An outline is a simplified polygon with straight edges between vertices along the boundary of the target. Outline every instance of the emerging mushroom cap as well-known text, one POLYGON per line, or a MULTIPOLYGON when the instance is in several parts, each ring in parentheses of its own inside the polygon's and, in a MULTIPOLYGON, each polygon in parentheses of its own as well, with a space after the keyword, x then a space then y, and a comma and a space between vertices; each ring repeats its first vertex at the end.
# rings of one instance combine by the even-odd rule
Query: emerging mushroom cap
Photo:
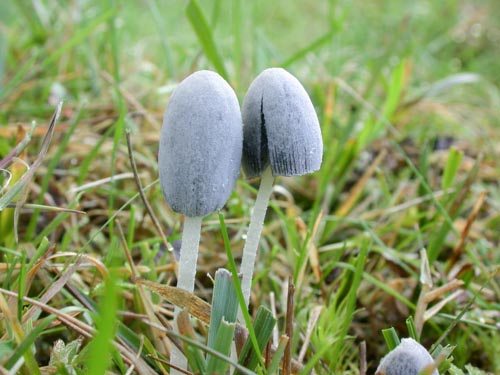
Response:
POLYGON ((418 375, 425 369, 429 369, 428 374, 439 375, 437 369, 432 370, 434 365, 434 361, 432 357, 424 347, 412 338, 406 338, 401 340, 401 343, 393 350, 386 355, 381 361, 376 372, 377 375, 418 375))
POLYGON ((242 148, 242 123, 239 103, 233 90, 221 76, 212 71, 197 71, 181 82, 172 95, 165 112, 160 139, 158 162, 160 181, 165 199, 173 210, 190 217, 203 216, 218 210, 226 203, 234 187, 240 172, 242 148))
POLYGON ((280 68, 270 68, 263 71, 251 84, 246 94, 242 109, 244 139, 243 148, 243 169, 248 178, 260 176, 269 164, 274 176, 280 175, 285 176, 301 175, 318 170, 321 166, 323 149, 321 133, 318 118, 312 103, 305 89, 297 79, 285 70, 280 68))

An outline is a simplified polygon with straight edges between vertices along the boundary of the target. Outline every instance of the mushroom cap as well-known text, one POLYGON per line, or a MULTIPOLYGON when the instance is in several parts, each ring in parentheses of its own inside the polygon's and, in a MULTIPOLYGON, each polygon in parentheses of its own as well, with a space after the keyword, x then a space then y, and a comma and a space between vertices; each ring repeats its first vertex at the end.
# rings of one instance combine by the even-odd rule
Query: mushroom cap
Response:
POLYGON ((285 70, 280 68, 270 68, 263 71, 251 84, 246 94, 242 108, 243 128, 243 168, 247 178, 258 177, 270 165, 273 175, 291 176, 307 174, 319 169, 322 161, 323 145, 319 121, 313 105, 305 89, 295 77, 285 70))
MULTIPOLYGON (((393 375, 417 375, 426 368, 434 365, 434 360, 427 350, 420 344, 412 338, 404 338, 399 345, 385 356, 381 361, 377 369, 376 374, 393 375)), ((432 373, 432 375, 440 375, 436 368, 432 373)))
POLYGON ((171 97, 165 112, 160 139, 158 161, 160 183, 166 200, 172 210, 191 217, 207 215, 222 208, 233 190, 240 171, 242 148, 242 121, 238 100, 233 90, 221 76, 211 71, 198 71, 185 78, 177 87, 171 97))

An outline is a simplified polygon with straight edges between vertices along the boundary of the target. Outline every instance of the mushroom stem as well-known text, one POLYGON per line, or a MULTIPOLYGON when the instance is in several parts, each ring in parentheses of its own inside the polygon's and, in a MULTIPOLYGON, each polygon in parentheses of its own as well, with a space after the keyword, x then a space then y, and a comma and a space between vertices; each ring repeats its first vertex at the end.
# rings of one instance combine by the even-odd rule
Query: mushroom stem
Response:
POLYGON ((270 197, 272 190, 274 179, 270 166, 262 173, 261 181, 256 200, 251 217, 246 240, 243 250, 243 255, 240 268, 240 272, 242 275, 242 291, 246 306, 248 307, 254 268, 259 242, 270 197))
POLYGON ((196 271, 196 267, 200 237, 202 218, 202 216, 193 217, 185 216, 180 255, 178 273, 177 287, 191 293, 194 291, 194 286, 196 271))
MULTIPOLYGON (((178 266, 178 272, 177 287, 191 293, 194 291, 194 287, 195 279, 201 228, 202 216, 193 217, 185 216, 180 255, 178 266)), ((182 369, 187 369, 187 360, 180 350, 174 344, 171 349, 171 363, 175 366, 182 369)), ((181 308, 176 306, 174 312, 174 332, 179 333, 177 322, 177 315, 181 312, 181 308)), ((183 373, 172 368, 170 374, 183 375, 183 373)))

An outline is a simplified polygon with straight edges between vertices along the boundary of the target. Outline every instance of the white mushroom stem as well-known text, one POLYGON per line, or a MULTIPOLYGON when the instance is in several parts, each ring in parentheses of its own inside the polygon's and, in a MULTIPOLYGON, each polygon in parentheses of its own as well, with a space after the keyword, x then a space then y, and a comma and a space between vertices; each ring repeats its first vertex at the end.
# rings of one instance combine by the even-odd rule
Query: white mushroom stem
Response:
POLYGON ((241 285, 245 303, 248 308, 251 289, 251 285, 253 276, 255 261, 258 249, 259 242, 272 189, 274 179, 270 166, 263 173, 261 177, 261 181, 256 200, 251 217, 245 244, 243 250, 243 255, 240 270, 242 277, 241 285))
MULTIPOLYGON (((178 274, 177 287, 191 293, 194 291, 194 287, 195 279, 201 228, 202 216, 192 217, 185 216, 180 255, 178 266, 178 274)), ((180 350, 173 344, 170 359, 172 364, 182 369, 187 369, 187 360, 180 350)), ((174 312, 174 332, 179 333, 177 322, 177 317, 182 309, 176 306, 174 312)), ((183 373, 172 368, 170 374, 175 375, 183 375, 183 373)))

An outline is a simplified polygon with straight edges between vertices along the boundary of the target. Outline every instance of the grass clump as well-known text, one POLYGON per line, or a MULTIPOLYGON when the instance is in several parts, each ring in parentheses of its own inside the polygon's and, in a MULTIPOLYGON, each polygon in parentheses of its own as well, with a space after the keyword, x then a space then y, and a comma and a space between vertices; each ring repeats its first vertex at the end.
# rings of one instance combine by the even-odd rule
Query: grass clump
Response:
POLYGON ((453 347, 439 367, 440 373, 457 374, 498 373, 499 252, 499 91, 498 50, 500 30, 497 1, 422 1, 412 4, 390 0, 375 4, 359 1, 287 2, 191 1, 187 4, 157 0, 129 3, 95 0, 76 2, 50 0, 0 3, 0 315, 0 370, 10 374, 64 373, 167 374, 173 345, 190 354, 190 370, 225 372, 232 367, 242 373, 373 373, 388 350, 381 331, 392 326, 397 337, 412 337, 433 354, 453 347), (241 104, 251 80, 268 67, 283 67, 295 75, 306 88, 319 119, 324 146, 322 169, 309 176, 277 178, 273 187, 260 241, 247 319, 240 325, 225 316, 218 320, 222 337, 235 336, 234 350, 227 351, 228 341, 211 340, 210 310, 215 302, 213 276, 221 267, 237 273, 256 194, 256 183, 240 179, 222 211, 225 235, 217 215, 207 215, 202 224, 195 294, 176 295, 175 253, 181 239, 181 220, 164 202, 158 178, 157 152, 164 109, 176 85, 195 70, 216 70, 234 89, 241 104), (175 304, 190 312, 181 337, 171 332, 175 304), (240 361, 241 349, 250 354, 240 361))

